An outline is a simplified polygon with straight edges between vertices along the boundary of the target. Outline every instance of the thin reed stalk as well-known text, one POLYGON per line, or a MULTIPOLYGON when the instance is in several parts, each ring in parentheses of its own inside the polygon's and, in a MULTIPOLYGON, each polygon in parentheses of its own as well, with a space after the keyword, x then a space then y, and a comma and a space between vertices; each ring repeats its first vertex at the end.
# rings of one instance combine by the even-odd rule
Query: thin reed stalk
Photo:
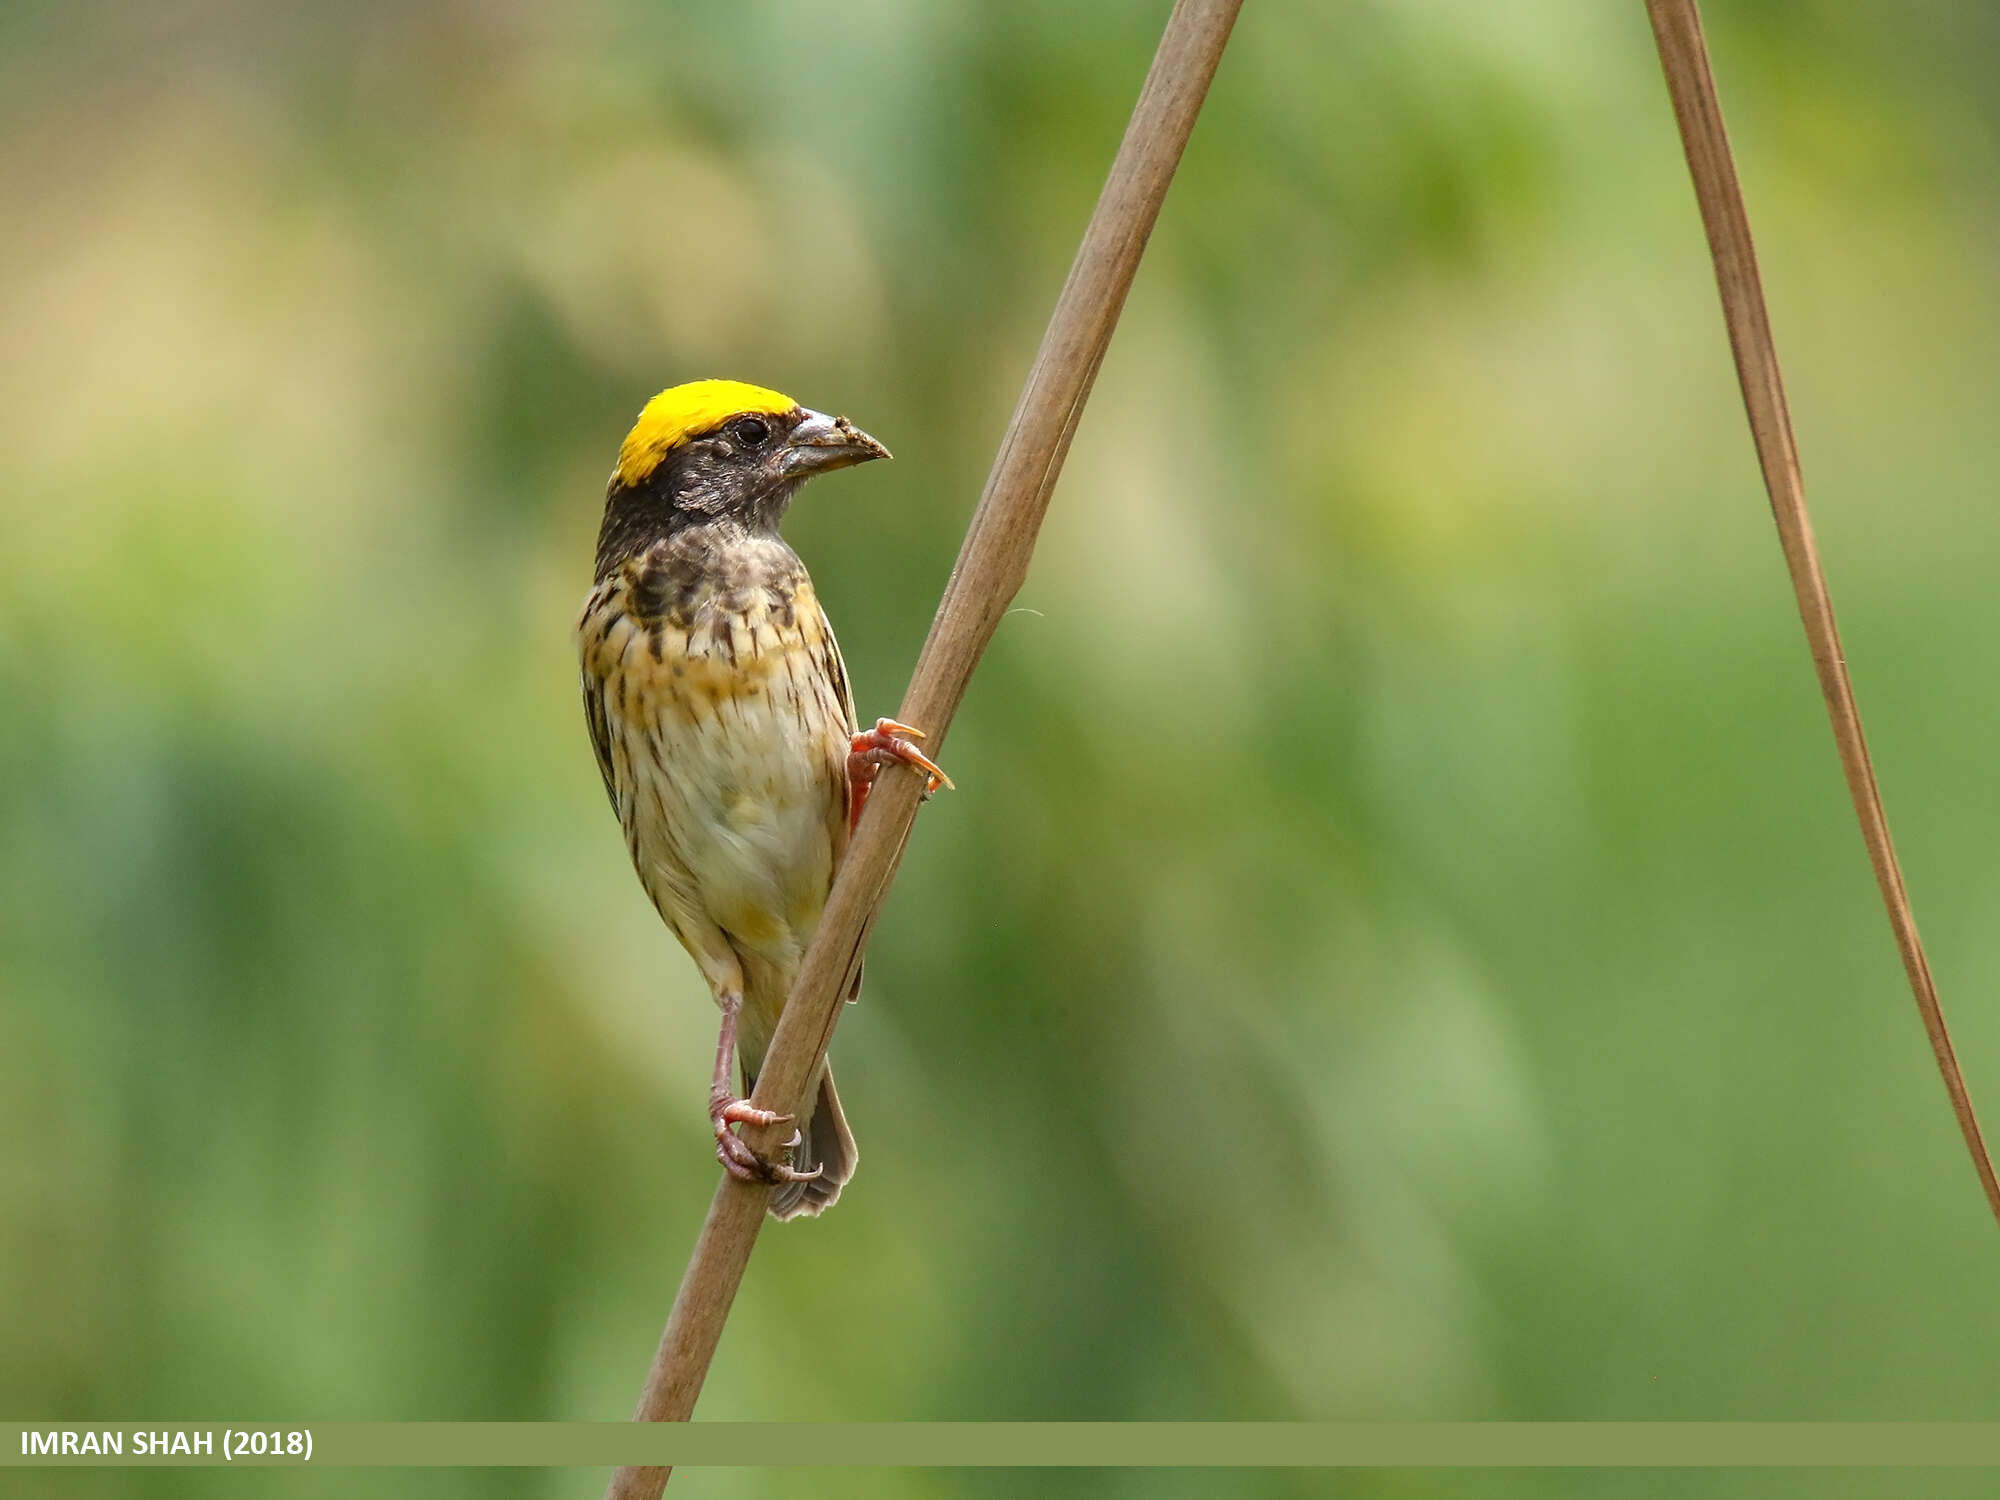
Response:
POLYGON ((1748 418, 1800 614, 1861 832, 1911 989, 1962 1136, 1995 1219, 2000 1221, 2000 1186, 1962 1075, 1898 862, 1837 629, 1834 609, 1814 538, 1797 450, 1750 229, 1695 0, 1647 0, 1647 5, 1707 236, 1748 418))
MULTIPOLYGON (((926 731, 926 751, 940 747, 985 647, 1024 579, 1050 496, 1158 213, 1236 18, 1242 0, 1178 0, 985 487, 897 717, 926 731)), ((796 1114, 804 1108, 806 1086, 825 1052, 847 986, 892 881, 920 802, 923 779, 906 766, 885 767, 845 856, 758 1078, 752 1101, 760 1108, 796 1114)), ((723 1175, 694 1249, 636 1411, 635 1421, 684 1421, 690 1418, 761 1226, 770 1189, 723 1175)), ((658 1500, 671 1471, 650 1465, 619 1469, 607 1491, 608 1500, 658 1500)), ((744 1133, 761 1154, 780 1151, 785 1127, 744 1133)))

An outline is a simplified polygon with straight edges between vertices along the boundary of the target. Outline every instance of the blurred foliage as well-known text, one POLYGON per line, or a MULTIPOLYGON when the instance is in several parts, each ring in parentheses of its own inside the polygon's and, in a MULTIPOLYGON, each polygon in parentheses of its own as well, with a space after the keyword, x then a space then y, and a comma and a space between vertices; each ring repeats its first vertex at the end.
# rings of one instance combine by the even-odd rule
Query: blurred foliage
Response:
MULTIPOLYGON (((866 1164, 836 1214, 765 1237, 703 1403, 711 1418, 1979 1418, 2000 1398, 1994 1241, 1907 999, 1847 810, 1744 432, 1694 210, 1639 3, 1261 3, 1246 12, 1097 388, 1029 585, 999 635, 944 756, 963 789, 928 808, 835 1050, 866 1164)), ((1165 6, 875 0, 841 7, 15 1, 0 24, 0 1088, 4 1407, 40 1418, 603 1419, 628 1411, 715 1175, 701 1120, 714 1011, 626 867, 576 708, 570 637, 614 445, 646 395, 681 378, 740 375, 854 415, 899 461, 814 486, 789 524, 842 633, 864 713, 891 711, 1154 42, 1165 6)), ((1710 22, 1832 576, 1890 805, 1975 1092, 2000 1111, 2000 900, 1995 506, 2000 13, 1978 0, 1711 5, 1710 22)), ((1327 1494, 1333 1475, 816 1475, 832 1496, 1327 1494)), ((1659 1475, 1340 1478, 1351 1495, 1677 1493, 1659 1475)), ((596 1475, 371 1475, 367 1494, 586 1496, 596 1475)), ((26 1495, 210 1494, 208 1474, 28 1474, 26 1495)), ((797 1494, 803 1475, 689 1474, 689 1495, 797 1494)), ((271 1493, 355 1494, 355 1475, 265 1476, 271 1493)), ((1703 1493, 1819 1493, 1768 1475, 1707 1477, 1703 1493)))

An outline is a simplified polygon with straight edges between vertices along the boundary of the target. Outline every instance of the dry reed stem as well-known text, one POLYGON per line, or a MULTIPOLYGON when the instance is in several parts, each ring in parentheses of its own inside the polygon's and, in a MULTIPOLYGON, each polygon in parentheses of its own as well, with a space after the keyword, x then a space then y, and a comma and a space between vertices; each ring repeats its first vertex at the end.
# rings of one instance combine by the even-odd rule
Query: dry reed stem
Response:
POLYGON ((1814 540, 1797 451, 1747 218, 1695 0, 1646 0, 1708 239, 1735 362, 1774 517, 1849 790, 1903 964, 1959 1127, 1996 1220, 2000 1220, 2000 1187, 1966 1088, 1897 860, 1838 634, 1834 610, 1814 540))
MULTIPOLYGON (((927 731, 926 751, 940 747, 977 663, 1025 575, 1051 492, 1164 197, 1236 17, 1242 0, 1178 0, 975 513, 897 718, 927 731)), ((919 804, 923 779, 904 765, 885 767, 849 847, 758 1079, 753 1103, 781 1113, 797 1113, 837 1019, 843 994, 892 880, 919 804)), ((770 1189, 723 1176, 693 1251, 634 1419, 672 1422, 690 1417, 765 1214, 770 1189)), ((607 1490, 608 1500, 656 1500, 671 1472, 662 1466, 620 1468, 607 1490)), ((762 1154, 780 1150, 785 1127, 744 1133, 762 1154)))

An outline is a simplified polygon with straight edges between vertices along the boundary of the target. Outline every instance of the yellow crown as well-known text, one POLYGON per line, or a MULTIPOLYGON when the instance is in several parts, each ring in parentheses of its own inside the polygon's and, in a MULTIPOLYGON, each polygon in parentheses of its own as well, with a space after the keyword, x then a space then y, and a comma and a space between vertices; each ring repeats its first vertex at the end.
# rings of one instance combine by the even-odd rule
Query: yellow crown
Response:
POLYGON ((792 398, 772 390, 731 380, 701 380, 672 387, 659 393, 646 404, 622 445, 617 472, 621 482, 630 488, 644 481, 668 452, 691 439, 716 429, 732 416, 748 412, 770 415, 788 414, 799 406, 792 398))

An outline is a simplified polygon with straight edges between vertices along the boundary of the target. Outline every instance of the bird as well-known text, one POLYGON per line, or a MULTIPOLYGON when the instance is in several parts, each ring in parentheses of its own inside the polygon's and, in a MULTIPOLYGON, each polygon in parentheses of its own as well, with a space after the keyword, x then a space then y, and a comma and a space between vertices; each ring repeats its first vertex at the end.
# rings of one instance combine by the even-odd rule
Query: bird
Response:
POLYGON ((601 776, 644 891, 693 960, 722 1011, 708 1108, 718 1161, 733 1178, 774 1184, 768 1212, 780 1220, 823 1212, 852 1178, 859 1156, 827 1063, 810 1085, 803 1122, 750 1104, 758 1072, 871 784, 882 765, 903 760, 926 774, 925 797, 951 781, 916 745, 922 731, 886 718, 862 731, 840 651, 803 562, 780 535, 780 523, 799 488, 814 476, 892 456, 885 446, 846 419, 808 408, 772 389, 731 380, 700 380, 667 388, 646 403, 622 444, 607 490, 591 585, 575 628, 585 715, 601 776), (796 1124, 782 1158, 761 1157, 732 1127, 796 1124))

